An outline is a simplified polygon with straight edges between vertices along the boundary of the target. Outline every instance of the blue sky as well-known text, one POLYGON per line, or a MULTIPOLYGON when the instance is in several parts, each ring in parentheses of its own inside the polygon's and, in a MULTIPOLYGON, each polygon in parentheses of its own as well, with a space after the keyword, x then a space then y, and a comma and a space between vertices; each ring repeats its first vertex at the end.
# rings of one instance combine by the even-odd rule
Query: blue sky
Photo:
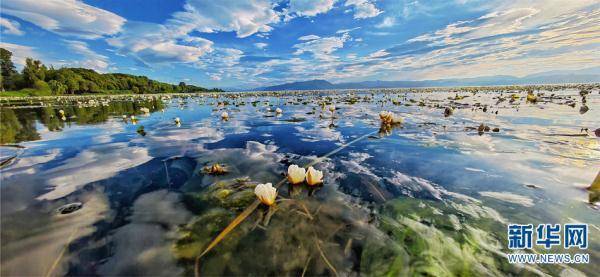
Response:
POLYGON ((208 87, 229 87, 248 88, 309 79, 326 79, 333 82, 375 80, 414 80, 501 75, 522 76, 546 71, 583 69, 600 65, 600 2, 593 0, 504 1, 448 0, 443 1, 307 0, 226 0, 222 1, 208 0, 1 0, 1 46, 10 50, 19 66, 28 55, 56 67, 67 66, 91 68, 101 72, 120 72, 148 76, 154 79, 174 83, 181 81, 208 87))

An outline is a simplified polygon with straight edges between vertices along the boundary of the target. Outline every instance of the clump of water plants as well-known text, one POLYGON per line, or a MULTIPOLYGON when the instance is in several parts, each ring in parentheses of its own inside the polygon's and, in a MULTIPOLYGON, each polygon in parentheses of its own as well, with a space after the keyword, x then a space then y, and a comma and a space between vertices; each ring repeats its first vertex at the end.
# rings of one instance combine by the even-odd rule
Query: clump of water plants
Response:
POLYGON ((388 111, 383 111, 381 112, 380 112, 379 116, 382 124, 391 125, 397 124, 401 124, 403 123, 403 119, 392 112, 388 111))
POLYGON ((212 175, 223 175, 228 173, 228 171, 227 167, 218 163, 216 163, 211 166, 204 167, 203 170, 206 173, 212 175))
POLYGON ((446 107, 444 110, 444 116, 447 117, 451 116, 453 114, 454 110, 452 107, 446 107))
POLYGON ((530 103, 536 103, 538 100, 537 96, 532 92, 534 91, 528 91, 527 98, 526 96, 526 101, 530 103))
POLYGON ((147 133, 145 132, 144 127, 145 126, 141 125, 137 128, 136 132, 142 136, 146 136, 147 133))

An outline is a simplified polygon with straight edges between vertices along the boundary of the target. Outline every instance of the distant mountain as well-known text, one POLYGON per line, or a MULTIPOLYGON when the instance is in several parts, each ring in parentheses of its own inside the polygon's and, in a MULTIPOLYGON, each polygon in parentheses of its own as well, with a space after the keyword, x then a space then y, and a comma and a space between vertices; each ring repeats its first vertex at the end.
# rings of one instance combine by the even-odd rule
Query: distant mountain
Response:
POLYGON ((315 80, 295 82, 272 86, 257 88, 252 90, 276 91, 285 90, 314 90, 337 89, 359 89, 382 88, 400 88, 423 87, 445 87, 468 86, 516 85, 533 84, 585 83, 589 83, 600 82, 600 66, 588 69, 568 71, 569 70, 558 70, 534 74, 523 77, 518 77, 501 75, 481 77, 431 80, 413 81, 365 81, 361 82, 331 83, 325 80, 315 80))
POLYGON ((339 87, 325 80, 314 80, 304 81, 288 83, 285 84, 266 87, 255 89, 258 90, 270 91, 291 90, 318 90, 335 89, 339 87))

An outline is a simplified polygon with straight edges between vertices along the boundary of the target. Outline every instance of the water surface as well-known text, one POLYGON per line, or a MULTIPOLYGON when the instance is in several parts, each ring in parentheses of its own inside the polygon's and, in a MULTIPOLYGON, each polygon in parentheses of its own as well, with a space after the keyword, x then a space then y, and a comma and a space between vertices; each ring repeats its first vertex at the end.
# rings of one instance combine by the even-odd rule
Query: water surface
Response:
POLYGON ((598 173, 600 158, 599 140, 592 131, 599 127, 600 97, 596 89, 582 99, 579 89, 568 88, 557 91, 542 91, 536 104, 525 101, 525 91, 410 91, 402 90, 205 95, 88 97, 2 101, 2 160, 12 159, 1 170, 2 275, 193 275, 195 270, 205 275, 342 275, 429 274, 433 275, 580 274, 593 275, 600 270, 597 262, 600 257, 598 195, 586 190, 598 173), (506 224, 570 223, 579 222, 590 223, 590 265, 516 266, 507 264, 506 224), (253 186, 268 182, 281 184, 277 208, 258 207, 218 245, 200 259, 196 259, 218 233, 254 201, 253 186), (318 159, 315 167, 325 173, 323 186, 288 185, 284 176, 289 164, 305 165, 318 159), (402 125, 381 126, 378 114, 383 110, 390 110, 405 119, 402 125), (69 214, 56 213, 57 207, 80 201, 82 208, 69 214), (224 165, 228 172, 223 175, 209 175, 205 168, 216 163, 224 165), (444 117, 444 107, 455 107, 452 116, 444 117), (230 115, 227 121, 220 119, 224 110, 230 115), (477 131, 482 122, 490 131, 477 131), (511 93, 521 96, 511 102, 511 93))

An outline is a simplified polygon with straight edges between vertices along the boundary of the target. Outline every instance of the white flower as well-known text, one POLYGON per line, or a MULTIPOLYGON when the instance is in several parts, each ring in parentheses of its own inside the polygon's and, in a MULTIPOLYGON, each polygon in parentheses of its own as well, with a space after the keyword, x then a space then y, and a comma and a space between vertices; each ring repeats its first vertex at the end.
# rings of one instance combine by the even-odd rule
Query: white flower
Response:
POLYGON ((150 113, 150 109, 145 107, 141 107, 143 108, 140 108, 140 112, 141 111, 146 114, 150 113))
POLYGON ((334 105, 330 105, 329 107, 329 111, 333 113, 335 110, 336 109, 334 105))
POLYGON ((275 203, 275 199, 277 195, 277 189, 273 187, 271 183, 268 183, 264 184, 258 184, 255 188, 254 192, 258 199, 264 204, 270 206, 274 204, 275 203))
POLYGON ((274 111, 278 114, 281 114, 283 112, 282 109, 278 108, 274 111))
POLYGON ((398 124, 403 122, 403 120, 401 117, 397 116, 392 112, 388 111, 381 111, 379 115, 382 122, 382 123, 387 124, 398 124))
POLYGON ((305 169, 300 167, 297 165, 293 164, 288 167, 288 173, 287 178, 290 183, 294 184, 298 184, 304 182, 306 173, 305 169))
POLYGON ((229 116, 227 112, 223 112, 221 115, 221 118, 225 120, 229 119, 229 116))
POLYGON ((136 120, 136 119, 135 115, 131 115, 131 120, 134 120, 132 121, 136 120))
POLYGON ((176 117, 174 121, 175 121, 175 124, 181 124, 181 121, 179 117, 176 117))
POLYGON ((64 113, 64 110, 60 109, 62 110, 59 110, 59 114, 64 115, 65 111, 64 113))
POLYGON ((311 166, 312 167, 309 167, 306 173, 306 180, 309 186, 310 185, 317 185, 323 183, 323 172, 315 169, 311 166))

